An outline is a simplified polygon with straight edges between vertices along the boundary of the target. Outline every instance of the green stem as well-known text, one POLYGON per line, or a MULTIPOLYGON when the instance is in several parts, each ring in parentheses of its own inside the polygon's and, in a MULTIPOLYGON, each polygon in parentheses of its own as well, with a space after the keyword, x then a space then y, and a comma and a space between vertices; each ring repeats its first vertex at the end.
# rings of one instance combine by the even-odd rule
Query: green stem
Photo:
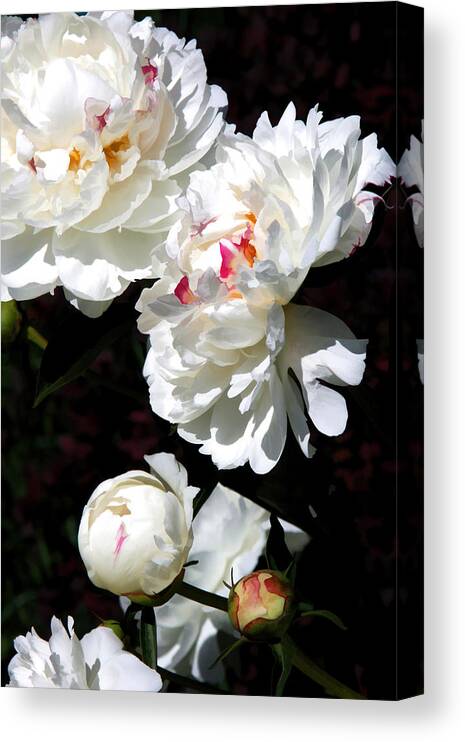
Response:
POLYGON ((364 697, 344 684, 337 680, 321 668, 303 653, 288 635, 283 638, 282 642, 284 649, 290 653, 292 662, 295 667, 325 689, 328 695, 339 698, 352 699, 363 699, 364 697))
POLYGON ((143 607, 141 611, 140 632, 140 640, 142 656, 143 661, 150 667, 154 669, 157 667, 157 638, 155 613, 152 607, 143 607))
POLYGON ((201 693, 216 694, 225 694, 225 691, 219 689, 209 684, 201 682, 189 677, 179 675, 168 670, 160 666, 157 666, 157 670, 163 679, 183 687, 190 688, 190 689, 201 693))
POLYGON ((27 336, 28 340, 38 346, 42 351, 47 347, 48 341, 33 327, 29 325, 27 328, 27 336))
POLYGON ((221 596, 216 595, 196 587, 185 582, 181 582, 177 587, 176 591, 179 595, 204 605, 218 609, 227 612, 228 608, 228 603, 226 598, 221 596))

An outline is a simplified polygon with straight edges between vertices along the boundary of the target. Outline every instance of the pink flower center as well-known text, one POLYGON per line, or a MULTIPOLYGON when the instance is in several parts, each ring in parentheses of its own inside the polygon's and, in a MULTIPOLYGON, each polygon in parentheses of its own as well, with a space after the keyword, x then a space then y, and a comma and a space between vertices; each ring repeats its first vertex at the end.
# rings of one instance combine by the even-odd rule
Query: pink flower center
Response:
POLYGON ((223 281, 227 282, 230 277, 235 274, 239 265, 245 261, 249 267, 253 267, 256 256, 256 249, 252 243, 253 235, 253 229, 249 223, 239 242, 231 241, 231 246, 222 241, 220 243, 220 251, 222 259, 222 263, 220 269, 220 277, 223 281))
MULTIPOLYGON (((242 298, 242 294, 238 291, 232 281, 241 263, 253 267, 256 256, 256 249, 252 243, 253 237, 253 227, 256 221, 255 214, 247 213, 246 217, 249 223, 238 241, 230 240, 220 241, 219 246, 221 257, 221 262, 219 274, 219 281, 226 285, 228 292, 228 298, 242 298)), ((201 302, 201 298, 191 290, 188 276, 183 276, 174 289, 174 294, 183 305, 187 305, 201 302)), ((194 226, 195 231, 191 234, 191 238, 198 235, 212 222, 216 221, 217 217, 212 218, 194 226)))

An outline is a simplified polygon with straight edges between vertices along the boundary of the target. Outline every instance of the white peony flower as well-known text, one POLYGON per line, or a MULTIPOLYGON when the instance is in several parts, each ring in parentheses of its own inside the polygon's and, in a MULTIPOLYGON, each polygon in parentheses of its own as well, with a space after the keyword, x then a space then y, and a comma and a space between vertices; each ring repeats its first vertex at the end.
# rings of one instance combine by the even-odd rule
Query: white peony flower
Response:
POLYGON ((151 338, 144 372, 149 384, 152 409, 161 417, 178 424, 178 433, 187 440, 202 445, 201 452, 211 455, 218 468, 234 468, 248 461, 255 473, 267 473, 280 458, 286 438, 287 418, 306 456, 313 454, 306 414, 320 431, 333 436, 343 432, 348 418, 344 397, 320 382, 339 385, 360 383, 364 370, 365 342, 356 340, 345 324, 325 312, 289 304, 311 267, 344 258, 368 237, 377 195, 366 189, 367 183, 384 184, 395 172, 394 164, 384 150, 378 150, 374 134, 360 141, 359 119, 355 116, 322 124, 317 108, 310 111, 306 124, 295 119, 295 109, 291 103, 277 126, 272 128, 265 113, 258 122, 253 139, 227 131, 220 139, 215 167, 192 175, 185 199, 185 216, 171 231, 166 248, 177 264, 151 289, 143 292, 137 308, 142 312, 138 327, 151 338))
MULTIPOLYGON (((229 582, 232 568, 236 579, 252 571, 263 553, 269 528, 269 512, 230 489, 218 484, 193 521, 193 542, 188 561, 198 560, 198 564, 189 566, 185 580, 191 584, 218 595, 227 596, 228 591, 223 581, 229 582)), ((219 682, 223 675, 221 664, 210 670, 210 666, 220 653, 217 635, 220 630, 232 635, 233 629, 226 613, 200 604, 175 594, 164 606, 155 608, 157 627, 157 641, 160 666, 212 682, 219 682)), ((281 520, 288 546, 292 552, 300 551, 309 542, 309 537, 297 527, 281 520)), ((128 601, 121 599, 123 608, 127 607, 128 601)))
POLYGON ((133 280, 158 276, 162 270, 158 249, 178 216, 177 198, 181 192, 180 180, 208 152, 222 128, 226 96, 219 87, 207 85, 204 60, 194 41, 187 43, 165 28, 156 28, 150 18, 134 24, 132 12, 120 11, 88 14, 60 13, 39 16, 38 20, 6 19, 2 41, 2 193, 3 211, 2 298, 31 299, 63 285, 68 298, 86 314, 97 317, 133 280))
POLYGON ((420 142, 413 134, 410 139, 410 149, 406 149, 401 158, 398 167, 398 175, 407 187, 415 187, 419 190, 407 199, 411 206, 415 232, 419 246, 423 248, 424 240, 424 156, 423 133, 423 122, 422 124, 422 137, 420 142))
POLYGON ((290 103, 277 126, 272 127, 266 113, 259 118, 252 138, 234 133, 230 126, 220 138, 216 153, 217 164, 208 170, 192 174, 184 203, 184 219, 173 227, 168 243, 171 255, 177 258, 181 269, 187 275, 212 266, 229 290, 236 289, 259 304, 266 299, 287 303, 299 288, 311 265, 322 265, 343 259, 364 243, 370 231, 375 205, 380 199, 369 185, 382 186, 397 174, 395 165, 384 149, 378 149, 376 134, 360 139, 360 120, 357 115, 321 123, 322 115, 316 107, 309 112, 306 123, 296 120, 295 106, 290 103))
POLYGON ((151 468, 151 473, 140 471, 131 471, 103 482, 96 489, 84 509, 78 535, 79 550, 91 580, 96 586, 106 589, 118 595, 127 595, 133 600, 144 603, 148 597, 160 592, 172 583, 181 571, 189 553, 192 542, 192 502, 199 489, 188 485, 186 469, 171 454, 161 453, 145 457, 151 468))
POLYGON ((18 636, 15 640, 14 645, 17 653, 9 663, 10 687, 32 687, 101 690, 133 690, 159 692, 163 683, 158 672, 148 667, 136 657, 123 649, 123 645, 110 628, 99 627, 91 631, 79 640, 73 629, 73 619, 68 617, 68 631, 57 618, 53 617, 51 623, 52 636, 48 642, 39 637, 33 627, 25 636, 18 636))
MULTIPOLYGON (((149 384, 151 408, 162 417, 178 424, 178 433, 187 441, 201 445, 200 452, 210 455, 219 469, 235 468, 248 462, 256 473, 266 473, 274 467, 282 454, 287 434, 287 418, 304 454, 310 458, 315 450, 310 443, 310 431, 307 415, 322 433, 332 436, 340 435, 346 427, 348 413, 344 396, 321 382, 339 386, 359 384, 364 374, 366 341, 356 339, 344 322, 326 312, 306 306, 273 304, 270 310, 248 304, 244 298, 221 296, 176 306, 165 297, 157 298, 169 285, 168 279, 162 279, 153 289, 143 292, 138 308, 144 310, 139 322, 140 329, 150 334, 150 345, 143 371, 149 384)), ((199 283, 195 290, 199 296, 205 287, 199 283)))

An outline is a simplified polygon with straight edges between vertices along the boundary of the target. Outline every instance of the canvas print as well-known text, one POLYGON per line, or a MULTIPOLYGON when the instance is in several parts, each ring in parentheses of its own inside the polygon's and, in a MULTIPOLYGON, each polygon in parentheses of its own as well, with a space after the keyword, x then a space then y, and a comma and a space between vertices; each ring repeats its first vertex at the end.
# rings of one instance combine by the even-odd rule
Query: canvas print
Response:
POLYGON ((423 14, 421 8, 396 2, 367 3, 139 11, 77 12, 2 17, 2 566, 2 683, 14 687, 394 700, 423 693, 422 547, 423 247, 423 14))

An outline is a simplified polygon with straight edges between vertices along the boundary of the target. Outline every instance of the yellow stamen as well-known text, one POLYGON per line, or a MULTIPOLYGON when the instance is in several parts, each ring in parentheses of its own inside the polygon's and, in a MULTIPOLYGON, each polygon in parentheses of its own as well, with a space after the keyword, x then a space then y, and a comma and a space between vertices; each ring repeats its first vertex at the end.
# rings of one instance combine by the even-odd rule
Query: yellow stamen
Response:
POLYGON ((243 253, 249 265, 249 267, 253 267, 255 258, 256 256, 256 250, 253 244, 249 243, 245 246, 244 253, 243 253))
POLYGON ((115 140, 110 144, 103 148, 103 151, 110 169, 113 170, 119 165, 119 161, 118 152, 124 151, 128 149, 130 145, 129 138, 127 134, 126 134, 119 138, 115 140))
POLYGON ((81 156, 79 150, 73 148, 69 154, 69 165, 68 169, 76 173, 80 166, 81 156))
POLYGON ((249 212, 245 214, 245 218, 254 225, 256 224, 257 220, 257 219, 256 215, 252 212, 249 212))
POLYGON ((228 297, 230 299, 242 299, 243 297, 242 293, 236 289, 234 289, 229 292, 228 297))

